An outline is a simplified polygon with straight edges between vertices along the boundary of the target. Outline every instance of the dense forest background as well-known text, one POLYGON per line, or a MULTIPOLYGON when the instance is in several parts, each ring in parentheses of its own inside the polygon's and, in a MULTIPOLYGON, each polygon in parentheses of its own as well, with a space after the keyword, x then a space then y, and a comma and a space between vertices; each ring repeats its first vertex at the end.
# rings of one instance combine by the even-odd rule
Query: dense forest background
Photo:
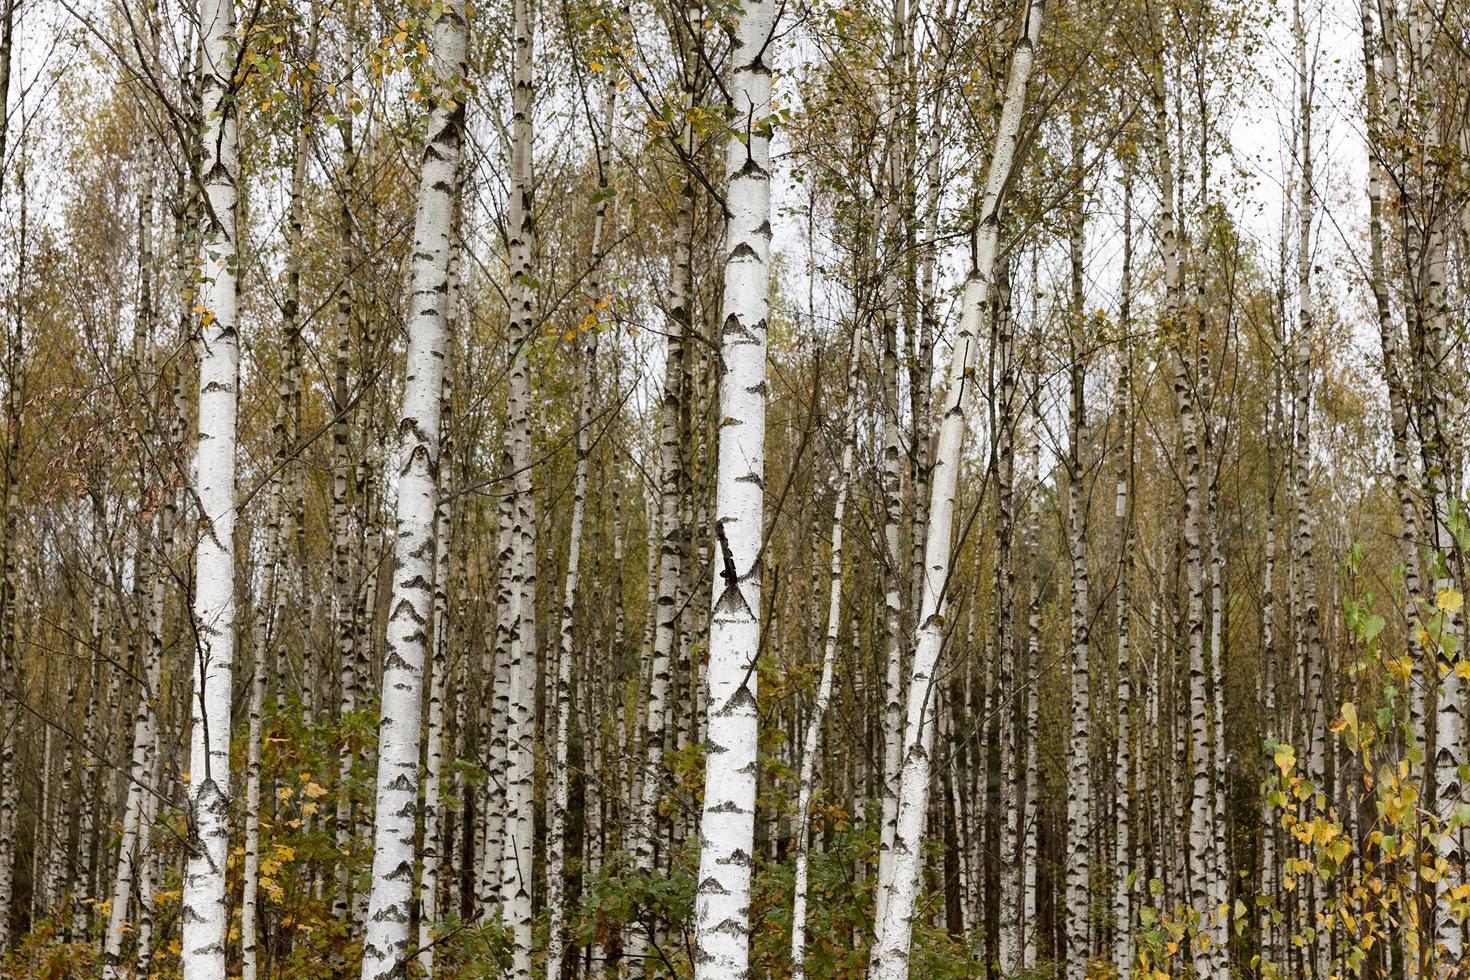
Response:
POLYGON ((1470 11, 1455 0, 857 0, 399 0, 0 0, 0 974, 16 977, 925 977, 1452 977, 1465 971, 1470 815, 1465 639, 1470 160, 1470 11))

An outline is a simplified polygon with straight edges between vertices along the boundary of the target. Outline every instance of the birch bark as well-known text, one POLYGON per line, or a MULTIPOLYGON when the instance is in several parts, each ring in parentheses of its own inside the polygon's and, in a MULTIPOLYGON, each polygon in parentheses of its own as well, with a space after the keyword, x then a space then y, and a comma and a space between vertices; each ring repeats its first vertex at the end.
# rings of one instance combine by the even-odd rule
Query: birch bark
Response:
POLYGON ((507 221, 512 282, 510 293, 510 357, 503 469, 512 479, 507 559, 501 573, 509 576, 509 607, 503 610, 509 642, 507 653, 508 712, 506 746, 506 802, 499 875, 504 917, 512 936, 511 980, 529 980, 531 972, 535 750, 535 705, 537 681, 536 595, 537 591, 536 514, 532 483, 530 362, 528 358, 534 320, 535 283, 532 274, 532 176, 535 7, 533 0, 515 0, 513 7, 513 74, 511 144, 511 188, 507 221))
MULTIPOLYGON (((1164 319, 1172 368, 1174 395, 1183 444, 1185 512, 1183 530, 1187 600, 1189 734, 1191 777, 1188 842, 1188 899, 1203 917, 1211 914, 1210 884, 1214 805, 1207 751, 1209 745, 1205 685, 1206 674, 1203 611, 1203 563, 1201 541, 1202 507, 1200 497, 1201 450, 1192 380, 1189 374, 1190 355, 1197 347, 1198 338, 1187 328, 1179 263, 1179 218, 1176 210, 1173 157, 1170 148, 1161 53, 1153 71, 1153 92, 1161 200, 1157 220, 1165 270, 1166 304, 1164 319)), ((1210 950, 1195 949, 1195 970, 1210 976, 1217 970, 1218 946, 1213 943, 1210 950)))
MULTIPOLYGON (((690 327, 691 262, 694 215, 693 174, 684 174, 677 205, 667 313, 664 374, 659 410, 658 566, 653 617, 652 657, 645 706, 643 769, 636 824, 635 866, 644 873, 653 870, 660 820, 657 807, 665 789, 663 758, 673 657, 679 645, 679 590, 685 535, 680 497, 683 475, 679 439, 681 415, 685 412, 685 336, 690 327)), ((648 929, 634 929, 630 935, 629 954, 638 963, 646 956, 648 929)), ((694 152, 693 127, 686 122, 681 140, 684 152, 694 152)), ((691 105, 692 94, 685 90, 685 109, 691 105)))
MULTIPOLYGON (((1402 338, 1392 310, 1384 242, 1384 167, 1376 158, 1369 163, 1367 186, 1369 206, 1370 278, 1378 324, 1382 364, 1389 401, 1389 416, 1393 458, 1392 480, 1399 509, 1399 551, 1404 570, 1403 616, 1406 623, 1413 623, 1418 614, 1422 578, 1418 542, 1418 513, 1413 491, 1414 481, 1410 436, 1410 406, 1405 389, 1402 338)), ((1365 76, 1364 97, 1370 144, 1376 147, 1398 129, 1397 113, 1384 108, 1393 106, 1397 99, 1381 97, 1370 3, 1366 0, 1361 5, 1365 76)), ((1424 654, 1416 629, 1406 630, 1417 674, 1422 676, 1424 654)), ((1383 88, 1396 87, 1396 81, 1385 80, 1383 88)), ((1420 682, 1411 686, 1422 691, 1420 682)))
POLYGON ((189 824, 181 910, 184 980, 225 980, 226 964, 227 897, 226 874, 231 777, 229 751, 235 607, 234 586, 236 431, 239 367, 237 320, 236 222, 238 157, 234 89, 237 52, 234 0, 202 0, 200 11, 202 38, 202 163, 204 206, 200 224, 200 320, 199 405, 193 493, 200 506, 195 565, 192 724, 187 800, 189 824))
POLYGON ((823 722, 831 698, 835 658, 841 625, 843 524, 852 475, 855 439, 855 401, 858 388, 861 343, 858 331, 854 328, 849 357, 848 384, 849 395, 843 412, 841 434, 844 441, 838 491, 832 521, 828 611, 821 672, 816 695, 803 737, 798 788, 791 953, 793 980, 805 978, 805 937, 808 882, 809 829, 816 757, 819 750, 823 722))
POLYGON ((1131 723, 1133 666, 1130 642, 1130 593, 1134 538, 1129 494, 1134 454, 1132 411, 1132 382, 1133 360, 1131 308, 1132 266, 1132 160, 1126 161, 1123 182, 1123 243, 1119 319, 1122 334, 1116 415, 1120 430, 1120 449, 1116 470, 1115 517, 1118 526, 1119 560, 1115 614, 1117 635, 1116 686, 1117 711, 1114 776, 1115 816, 1113 909, 1117 932, 1114 953, 1115 967, 1120 978, 1131 975, 1134 957, 1132 917, 1132 826, 1133 808, 1131 776, 1133 743, 1131 723))
MULTIPOLYGON (((300 238, 307 157, 310 137, 309 123, 301 123, 295 142, 287 222, 294 241, 288 243, 286 296, 283 305, 282 344, 287 355, 278 391, 278 401, 273 428, 275 447, 261 558, 264 573, 254 629, 254 655, 249 706, 246 783, 245 838, 242 873, 241 934, 242 980, 255 980, 258 964, 257 934, 260 830, 261 756, 264 712, 270 669, 276 664, 284 622, 286 587, 280 574, 290 532, 285 523, 290 515, 287 498, 288 472, 294 438, 293 415, 298 379, 294 359, 302 327, 300 313, 301 261, 295 244, 300 238)), ((313 21, 307 51, 315 52, 317 21, 313 21)), ((311 93, 308 87, 304 93, 303 106, 311 93)))
POLYGON ((893 890, 875 941, 879 947, 875 976, 880 980, 902 980, 908 976, 910 942, 920 864, 920 848, 928 802, 933 731, 934 679, 944 633, 954 510, 968 402, 967 387, 972 385, 981 327, 990 292, 998 241, 1002 196, 1013 166, 1027 87, 1039 42, 1044 1, 1030 0, 1015 43, 999 123, 986 175, 974 246, 975 260, 965 284, 961 318, 949 371, 937 451, 934 455, 930 489, 931 497, 925 547, 925 579, 908 693, 894 858, 893 890))
MULTIPOLYGON (((580 573, 588 478, 588 461, 593 420, 594 384, 597 368, 598 316, 602 303, 601 250, 608 208, 611 159, 609 146, 616 103, 616 82, 606 87, 602 136, 598 141, 598 182, 590 250, 593 269, 587 285, 591 309, 577 329, 581 332, 574 342, 585 345, 576 361, 580 376, 576 417, 576 456, 567 566, 563 585, 555 687, 555 756, 552 766, 552 796, 547 845, 547 904, 550 919, 546 964, 546 980, 560 980, 566 947, 565 910, 566 825, 571 779, 569 764, 569 728, 571 719, 573 638, 580 573)), ((584 740, 589 739, 592 725, 583 722, 584 740)), ((588 784, 598 778, 594 770, 588 784)))
MULTIPOLYGON (((337 656, 338 684, 338 721, 345 725, 357 707, 358 678, 356 643, 357 630, 353 614, 354 592, 352 577, 349 489, 352 413, 350 407, 349 374, 354 317, 353 301, 358 262, 349 188, 356 171, 357 157, 353 140, 352 112, 345 112, 339 127, 343 156, 339 179, 342 188, 337 216, 337 240, 340 281, 334 298, 337 335, 333 368, 333 403, 330 516, 333 539, 333 567, 332 624, 337 656)), ((353 806, 348 787, 355 761, 355 749, 350 739, 344 739, 338 764, 338 780, 333 831, 336 848, 341 855, 350 853, 353 830, 353 806)), ((344 861, 336 868, 332 909, 335 920, 349 920, 349 863, 344 861)))
MULTIPOLYGON (((1041 485, 1039 454, 1040 419, 1032 414, 1027 443, 1028 509, 1024 546, 1031 566, 1030 589, 1027 610, 1027 636, 1024 672, 1026 735, 1024 739, 1025 765, 1023 778, 1018 788, 1023 807, 1022 858, 1022 965, 1027 970, 1036 968, 1039 946, 1037 878, 1039 851, 1039 805, 1038 738, 1042 580, 1038 559, 1039 549, 1041 485)), ((1038 368, 1030 386, 1033 407, 1040 388, 1040 373, 1038 368)), ((1036 261, 1033 253, 1032 282, 1036 281, 1036 261)), ((1033 315, 1033 329, 1039 318, 1033 315)))
POLYGON ((1073 137, 1074 177, 1076 187, 1070 219, 1069 250, 1071 272, 1070 387, 1070 409, 1068 418, 1067 483, 1068 546, 1071 578, 1070 599, 1070 738, 1068 750, 1067 851, 1065 878, 1066 906, 1066 970, 1069 980, 1085 980, 1090 950, 1090 893, 1092 814, 1090 748, 1090 609, 1087 553, 1088 519, 1083 483, 1088 430, 1086 414, 1085 323, 1083 251, 1085 228, 1082 151, 1074 122, 1073 137))
POLYGON ((1015 447, 1017 380, 1017 357, 1008 260, 1001 260, 997 266, 995 311, 996 347, 994 357, 999 366, 1000 379, 998 401, 994 411, 997 518, 997 555, 995 575, 996 643, 999 655, 999 690, 1002 700, 998 731, 1002 803, 998 855, 999 877, 999 965, 1003 977, 1013 974, 1022 966, 1024 925, 1022 907, 1024 864, 1021 848, 1024 791, 1019 782, 1024 778, 1022 741, 1025 700, 1025 665, 1017 663, 1015 633, 1015 575, 1013 558, 1015 530, 1015 447))
POLYGON ((700 866, 696 880, 694 969, 696 980, 743 980, 748 972, 757 757, 756 664, 760 634, 766 392, 766 356, 771 227, 769 145, 772 125, 770 44, 776 24, 776 0, 747 0, 735 24, 729 85, 731 131, 726 145, 726 229, 720 353, 722 361, 716 490, 717 550, 707 678, 708 689, 707 754, 700 833, 700 866))
MULTIPOLYGON (((445 319, 445 362, 440 394, 440 423, 434 541, 433 613, 430 640, 432 647, 425 747, 422 866, 419 886, 418 963, 426 978, 434 976, 434 928, 441 916, 439 909, 440 869, 446 819, 441 799, 445 718, 444 702, 448 689, 448 673, 451 516, 450 492, 453 454, 452 426, 453 382, 458 356, 454 335, 461 316, 461 275, 464 245, 461 233, 462 209, 457 189, 451 225, 445 319)), ((461 187, 462 175, 456 174, 456 188, 461 187)), ((461 700, 468 694, 461 688, 461 700)))
MULTIPOLYGON (((905 147, 899 124, 903 97, 901 76, 906 55, 905 0, 893 0, 889 68, 880 111, 890 133, 885 159, 887 196, 882 233, 874 243, 877 272, 882 280, 880 295, 882 334, 881 389, 883 428, 882 457, 885 669, 884 684, 882 789, 878 873, 874 916, 875 932, 881 924, 893 886, 893 862, 902 753, 904 680, 903 599, 905 564, 902 546, 904 449, 902 439, 899 348, 904 345, 899 333, 903 286, 900 276, 903 259, 905 147)), ((870 950, 870 970, 876 965, 877 945, 870 950)))
MULTIPOLYGON (((272 634, 281 622, 272 616, 270 606, 281 587, 278 572, 284 503, 284 485, 279 470, 270 489, 262 554, 263 572, 259 608, 254 626, 254 654, 249 695, 245 808, 245 839, 242 866, 243 888, 241 911, 242 980, 255 980, 258 963, 257 935, 260 850, 261 741, 263 731, 263 719, 268 683, 268 665, 274 638, 272 634)), ((278 463, 283 461, 288 450, 280 444, 276 458, 278 463)), ((284 419, 278 416, 278 424, 284 425, 284 419)))
POLYGON ((433 28, 434 97, 422 161, 412 256, 408 334, 403 401, 398 421, 396 525, 381 701, 372 883, 363 947, 362 980, 387 980, 406 966, 413 898, 423 669, 432 611, 441 393, 444 368, 451 233, 464 119, 465 10, 461 0, 450 0, 433 28))

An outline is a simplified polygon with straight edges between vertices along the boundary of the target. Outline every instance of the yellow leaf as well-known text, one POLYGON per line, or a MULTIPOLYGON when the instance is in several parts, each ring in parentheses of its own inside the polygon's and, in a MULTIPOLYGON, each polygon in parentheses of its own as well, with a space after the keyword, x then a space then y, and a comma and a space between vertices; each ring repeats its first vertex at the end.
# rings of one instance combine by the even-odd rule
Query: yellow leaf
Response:
POLYGON ((1437 607, 1449 613, 1453 613, 1461 609, 1463 605, 1463 597, 1460 592, 1452 588, 1444 588, 1437 593, 1436 602, 1437 607))
POLYGON ((1274 754, 1274 762, 1281 771, 1283 775, 1289 774, 1295 764, 1294 750, 1289 746, 1282 746, 1277 749, 1274 754))
POLYGON ((313 781, 308 783, 304 789, 304 794, 313 799, 317 799, 325 795, 329 792, 317 783, 313 781))

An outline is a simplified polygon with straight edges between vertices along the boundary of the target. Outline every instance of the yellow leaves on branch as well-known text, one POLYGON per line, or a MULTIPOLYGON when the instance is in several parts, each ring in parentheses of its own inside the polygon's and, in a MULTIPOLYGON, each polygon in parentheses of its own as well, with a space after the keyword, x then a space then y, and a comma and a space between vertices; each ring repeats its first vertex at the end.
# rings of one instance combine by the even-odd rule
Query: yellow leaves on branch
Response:
POLYGON ((283 844, 274 844, 270 855, 264 858, 260 864, 258 885, 274 902, 280 902, 284 896, 284 891, 275 879, 279 876, 285 864, 293 860, 295 856, 295 849, 283 844))
POLYGON ((1435 603, 1437 608, 1447 613, 1454 613, 1462 609, 1464 599, 1461 593, 1453 588, 1444 588, 1437 593, 1435 603))

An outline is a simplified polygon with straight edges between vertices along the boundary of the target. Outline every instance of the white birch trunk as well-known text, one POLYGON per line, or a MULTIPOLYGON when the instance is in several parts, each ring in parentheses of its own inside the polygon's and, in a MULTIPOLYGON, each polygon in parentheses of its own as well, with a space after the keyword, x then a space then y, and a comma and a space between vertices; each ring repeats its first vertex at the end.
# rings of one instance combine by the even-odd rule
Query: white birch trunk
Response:
POLYGON ((483 911, 488 912, 500 902, 502 861, 507 817, 507 795, 506 778, 509 755, 511 678, 510 669, 510 646, 513 641, 514 613, 510 564, 513 493, 502 495, 498 516, 499 525, 496 548, 500 563, 496 596, 497 618, 494 650, 486 653, 485 673, 492 675, 492 701, 484 720, 489 756, 487 780, 480 799, 482 820, 478 850, 477 901, 483 911))
POLYGON ((432 55, 437 79, 422 162, 412 257, 410 307, 403 401, 398 423, 396 529, 382 686, 371 894, 363 944, 362 980, 386 980, 407 965, 415 874, 415 837, 418 800, 422 675, 432 611, 441 389, 444 369, 452 221, 464 117, 465 15, 463 4, 453 0, 434 25, 432 55))
MULTIPOLYGON (((275 449, 262 548, 263 576, 254 630, 254 655, 249 705, 241 924, 242 980, 255 980, 258 963, 257 937, 260 848, 261 743, 269 674, 280 649, 279 631, 284 628, 286 590, 279 568, 287 549, 288 530, 287 471, 293 446, 293 408, 299 379, 290 354, 279 386, 276 416, 273 427, 275 449)), ((300 257, 294 243, 288 243, 286 298, 283 307, 282 341, 286 351, 295 351, 300 332, 300 257)), ((296 138, 287 220, 291 235, 300 236, 309 136, 309 129, 303 124, 296 138)), ((314 20, 306 50, 315 51, 317 26, 314 20)))
MULTIPOLYGON (((678 424, 687 394, 683 386, 684 337, 689 328, 691 256, 694 215, 689 183, 693 176, 686 176, 677 207, 674 250, 671 265, 663 382, 660 403, 659 465, 657 575, 652 612, 653 621, 652 654, 647 692, 643 767, 635 828, 635 866, 644 873, 652 871, 660 821, 657 807, 664 791, 663 761, 672 661, 679 644, 679 588, 682 566, 684 533, 680 503, 681 465, 678 424)), ((654 925, 651 919, 632 929, 627 950, 637 969, 643 968, 649 930, 654 925)), ((681 139, 686 152, 693 150, 693 132, 687 127, 681 139)))
POLYGON ((1090 609, 1087 552, 1088 518, 1083 483, 1088 430, 1086 417, 1084 307, 1083 261, 1085 196, 1081 144, 1074 127, 1073 144, 1075 190, 1069 240, 1071 273, 1070 408, 1068 420, 1067 479, 1068 546, 1071 578, 1070 599, 1070 736, 1067 758, 1068 769, 1066 891, 1066 974, 1069 980, 1084 980, 1091 950, 1090 895, 1092 812, 1090 749, 1090 609))
POLYGON ((803 738, 798 788, 797 819, 795 829, 795 858, 791 952, 793 980, 805 978, 805 938, 808 877, 809 829, 816 757, 819 750, 823 723, 831 696, 834 666, 841 624, 843 524, 852 474, 854 447, 856 441, 855 410, 861 342, 858 331, 854 328, 848 375, 848 397, 842 420, 841 434, 844 441, 838 491, 832 522, 828 613, 821 672, 817 692, 803 738))
MULTIPOLYGON (((1022 894, 1024 870, 1021 842, 1023 814, 1021 781, 1024 777, 1021 745, 1025 699, 1025 686, 1025 667, 1016 656, 1014 543, 1015 533, 1015 434, 1017 418, 1017 357, 1008 260, 998 264, 995 309, 996 359, 1000 369, 999 404, 994 408, 997 515, 997 556, 995 576, 996 644, 999 654, 999 680, 1000 716, 998 723, 1001 804, 999 846, 997 853, 999 876, 999 967, 1005 977, 1020 970, 1023 954, 1022 894)), ((989 764, 983 755, 976 760, 980 769, 989 764)))
POLYGON ((103 978, 113 980, 121 975, 122 947, 129 904, 136 884, 147 839, 141 828, 145 815, 145 794, 153 791, 151 775, 153 750, 155 746, 153 701, 161 672, 155 660, 146 666, 134 718, 132 745, 123 826, 103 947, 103 978))
MULTIPOLYGON (((1404 621, 1412 624, 1417 616, 1422 581, 1418 536, 1418 510, 1415 498, 1410 436, 1410 409, 1405 387, 1401 337, 1392 313, 1384 240, 1384 167, 1374 159, 1368 169, 1367 192, 1369 203, 1370 280, 1379 330, 1383 371, 1388 395, 1393 457, 1392 477, 1400 514, 1399 551, 1404 570, 1404 621)), ((1393 98, 1381 100, 1369 1, 1361 4, 1365 75, 1365 107, 1371 145, 1378 147, 1395 132, 1398 124, 1397 113, 1382 110, 1381 101, 1394 102, 1393 98)), ((1418 681, 1412 684, 1415 699, 1422 702, 1424 653, 1415 628, 1406 631, 1418 681)), ((1396 81, 1385 78, 1383 89, 1396 88, 1396 81)), ((1417 713, 1422 717, 1422 703, 1417 713)))
POLYGON ((760 635, 766 392, 766 357, 771 227, 769 155, 772 65, 766 63, 777 14, 775 0, 748 0, 734 26, 729 87, 732 132, 726 145, 726 230, 720 352, 725 370, 721 378, 716 497, 716 527, 719 546, 715 561, 708 669, 707 755, 700 834, 700 866, 696 881, 694 974, 697 980, 743 980, 748 975, 750 890, 753 859, 757 764, 756 664, 760 635))
POLYGON ((894 858, 893 887, 878 934, 878 980, 902 980, 908 976, 910 944, 930 779, 935 674, 944 633, 954 508, 966 421, 967 386, 972 384, 985 308, 988 302, 999 232, 1001 198, 1012 168, 1028 84, 1040 36, 1044 0, 1031 0, 1014 47, 998 128, 986 176, 975 241, 975 262, 965 283, 962 312, 949 372, 937 452, 934 457, 924 563, 925 578, 908 693, 894 858))
MULTIPOLYGON (((141 681, 134 711, 124 819, 103 946, 103 976, 109 980, 118 976, 127 911, 147 843, 147 834, 141 829, 145 816, 145 793, 152 791, 151 779, 155 743, 155 705, 161 677, 160 650, 147 631, 137 636, 138 647, 142 652, 141 681)), ((138 268, 140 287, 130 370, 140 379, 152 324, 152 189, 140 195, 138 230, 138 268)), ((12 434, 7 453, 5 514, 7 523, 6 562, 10 565, 16 545, 13 535, 13 464, 19 428, 16 380, 12 372, 9 385, 11 397, 7 398, 7 415, 12 434)), ((134 560, 134 579, 139 598, 151 598, 152 585, 143 571, 144 560, 152 557, 149 535, 155 530, 150 522, 140 529, 134 560)), ((49 775, 51 727, 47 725, 42 765, 47 770, 34 845, 38 857, 43 849, 42 828, 49 819, 49 775)), ((33 880, 33 905, 45 904, 50 897, 49 867, 33 880)), ((12 618, 15 593, 7 576, 4 608, 12 618)), ((156 435, 156 414, 150 411, 144 438, 156 435)), ((15 372, 19 365, 13 359, 9 371, 15 372)))
MULTIPOLYGON (((888 131, 885 158, 887 193, 881 233, 874 242, 876 271, 882 280, 879 297, 882 341, 881 386, 883 429, 882 458, 885 670, 884 685, 882 794, 877 888, 875 893, 874 932, 880 927, 893 886, 893 849, 897 826, 899 775, 902 762, 904 667, 903 587, 906 569, 902 546, 904 448, 902 442, 901 380, 898 351, 905 345, 899 335, 900 309, 903 303, 905 155, 900 123, 904 93, 900 76, 904 69, 906 41, 905 0, 893 0, 891 42, 886 87, 880 91, 879 115, 888 131)), ((870 950, 870 970, 876 966, 877 945, 870 950)), ((911 589, 919 589, 917 577, 911 576, 911 589)))
MULTIPOLYGON (((882 483, 884 509, 883 547, 884 555, 884 634, 885 649, 882 792, 877 888, 875 894, 875 931, 881 925, 893 886, 892 863, 897 821, 899 777, 902 762, 904 666, 902 598, 901 522, 902 518, 902 447, 900 441, 897 344, 895 316, 885 316, 883 330, 882 375, 883 420, 882 483)), ((876 966, 877 945, 870 952, 870 970, 876 966)))
POLYGON ((229 756, 235 616, 234 561, 236 423, 239 373, 237 318, 236 222, 238 165, 234 91, 237 48, 234 0, 202 0, 200 11, 202 38, 202 167, 205 201, 200 230, 200 324, 199 401, 194 495, 200 506, 193 611, 193 679, 191 748, 187 784, 188 841, 181 910, 184 980, 225 980, 227 916, 226 874, 231 777, 229 756))
MULTIPOLYGON (((332 430, 331 499, 330 517, 333 536, 333 568, 332 625, 338 659, 338 720, 345 723, 357 707, 358 676, 353 598, 349 488, 351 427, 349 371, 354 320, 353 297, 358 258, 354 243, 354 218, 346 185, 354 173, 357 159, 352 137, 352 114, 346 112, 339 127, 344 150, 340 180, 343 186, 337 218, 338 256, 341 280, 336 291, 336 341, 333 382, 334 417, 332 430)), ((353 831, 353 808, 348 787, 356 755, 350 740, 344 740, 340 749, 333 835, 338 854, 350 854, 353 831)), ((335 865, 332 916, 339 921, 349 921, 349 862, 343 860, 335 865)))
MULTIPOLYGON (((445 822, 441 795, 444 755, 445 699, 448 687, 448 669, 451 515, 449 496, 453 446, 451 428, 454 371, 457 361, 454 326, 460 319, 461 273, 464 246, 459 226, 461 219, 457 174, 456 199, 452 218, 445 321, 446 358, 440 393, 440 435, 436 494, 433 615, 430 639, 432 647, 425 747, 422 866, 419 887, 418 964, 425 977, 434 976, 434 927, 439 919, 440 864, 445 822)), ((461 703, 468 693, 461 687, 461 703)))
MULTIPOLYGON (((584 352, 575 360, 581 374, 576 417, 576 456, 568 557, 562 596, 554 694, 556 717, 550 815, 547 842, 547 904, 550 921, 546 963, 546 980, 560 980, 566 943, 565 916, 565 839, 571 775, 569 767, 569 728, 572 704, 571 677, 576 602, 579 582, 593 408, 601 286, 601 248, 607 213, 607 189, 611 162, 608 142, 612 131, 616 86, 610 83, 606 91, 602 139, 598 141, 599 191, 596 200, 590 251, 595 270, 589 275, 590 323, 584 320, 577 329, 586 333, 584 352)), ((591 741, 593 726, 589 720, 583 723, 584 746, 591 741)), ((595 769, 586 783, 590 786, 598 778, 595 769)), ((600 817, 589 808, 588 820, 600 817)), ((574 342, 583 343, 580 334, 574 342)))
POLYGON ((535 284, 532 277, 532 178, 535 9, 531 0, 515 0, 513 7, 513 67, 510 196, 507 219, 511 276, 509 341, 511 345, 503 471, 512 475, 507 565, 511 603, 505 611, 509 640, 507 669, 509 694, 506 743, 505 812, 499 874, 503 916, 512 938, 511 980, 531 980, 535 749, 535 705, 537 676, 536 599, 537 590, 536 515, 532 486, 530 362, 529 355, 534 316, 535 284))
POLYGON ((1040 420, 1033 417, 1028 447, 1030 485, 1025 545, 1032 567, 1027 616, 1027 648, 1025 666, 1026 727, 1024 776, 1018 790, 1023 802, 1022 872, 1022 966, 1028 970, 1036 968, 1039 945, 1038 930, 1037 876, 1039 852, 1039 780, 1037 755, 1040 672, 1041 580, 1038 569, 1040 513, 1039 434, 1040 420))
MULTIPOLYGON (((92 496, 89 562, 94 580, 89 601, 88 633, 87 700, 81 724, 81 747, 78 777, 78 821, 77 848, 72 871, 72 931, 79 934, 87 932, 88 900, 94 897, 91 861, 97 815, 98 723, 105 642, 103 634, 104 612, 104 594, 100 584, 104 575, 106 513, 98 496, 92 496)), ((0 750, 0 811, 4 810, 3 795, 9 788, 10 770, 5 759, 13 757, 13 744, 0 750)))
POLYGON ((587 347, 579 361, 582 376, 578 399, 575 472, 567 570, 564 583, 558 647, 555 668, 555 741, 551 777, 553 786, 547 841, 547 904, 550 921, 546 963, 547 980, 560 980, 565 947, 565 839, 570 782, 568 729, 571 713, 571 661, 573 654, 574 615, 580 567, 587 481, 587 459, 591 421, 592 382, 596 360, 596 330, 588 332, 587 347))
POLYGON ((1219 540, 1218 516, 1219 510, 1217 487, 1212 486, 1209 492, 1208 514, 1211 578, 1210 662, 1212 693, 1211 765, 1213 790, 1212 809, 1214 824, 1214 861, 1212 871, 1212 907, 1218 914, 1213 933, 1214 942, 1221 947, 1228 945, 1230 934, 1230 917, 1220 911, 1228 902, 1230 888, 1228 878, 1230 862, 1227 821, 1227 778, 1224 712, 1223 640, 1225 628, 1223 585, 1226 567, 1219 540))
MULTIPOLYGON (((51 860, 57 849, 55 842, 57 829, 52 809, 55 776, 52 764, 54 752, 54 727, 49 725, 45 728, 41 751, 41 796, 38 807, 32 858, 32 875, 33 885, 31 911, 33 922, 42 917, 55 901, 51 860)), ((52 689, 48 669, 43 688, 49 695, 52 689)))
MULTIPOLYGON (((271 655, 270 633, 279 621, 273 622, 267 610, 279 585, 277 572, 284 488, 278 472, 271 489, 262 555, 265 566, 254 638, 254 655, 250 688, 245 803, 245 839, 242 866, 243 888, 241 911, 242 980, 255 980, 257 969, 257 932, 260 849, 261 741, 263 730, 263 715, 268 684, 268 659, 271 655)), ((277 459, 285 457, 283 448, 277 459)))
POLYGON ((1132 373, 1133 369, 1131 303, 1132 243, 1132 164, 1126 164, 1123 182, 1123 248, 1119 322, 1122 333, 1117 410, 1120 438, 1115 497, 1115 516, 1120 550, 1115 614, 1117 635, 1116 680, 1117 713, 1114 768, 1115 826, 1113 869, 1114 885, 1113 903, 1116 932, 1114 963, 1119 979, 1131 976, 1134 957, 1132 914, 1132 787, 1130 781, 1132 761, 1131 711, 1133 698, 1130 623, 1131 581, 1133 538, 1129 493, 1134 451, 1132 412, 1132 373))
MULTIPOLYGON (((1441 298, 1446 261, 1446 243, 1443 228, 1431 228, 1428 254, 1430 309, 1425 325, 1423 378, 1427 379, 1423 428, 1427 429, 1425 477, 1437 570, 1435 597, 1455 588, 1456 582, 1452 572, 1457 546, 1449 512, 1455 498, 1445 396, 1446 378, 1435 376, 1445 370, 1446 309, 1441 298)), ((1444 649, 1435 707, 1434 812, 1447 826, 1465 799, 1460 771, 1466 760, 1462 681, 1451 664, 1462 632, 1459 614, 1440 609, 1444 649)), ((1450 894, 1464 879, 1460 830, 1446 828, 1436 836, 1435 853, 1450 866, 1435 882, 1435 917, 1434 936, 1440 968, 1461 962, 1464 950, 1463 924, 1450 911, 1450 894)))
MULTIPOLYGON (((333 634, 336 641, 338 679, 337 720, 344 723, 357 710, 357 677, 352 595, 348 488, 350 421, 345 407, 349 399, 348 368, 350 357, 348 321, 339 317, 340 333, 335 360, 335 402, 339 414, 333 425, 333 446, 331 518, 334 542, 334 589, 332 599, 333 634)), ((337 762, 337 782, 332 830, 337 853, 349 854, 353 827, 353 808, 348 787, 355 761, 355 752, 350 740, 344 739, 337 762)), ((346 867, 334 868, 333 917, 342 922, 348 915, 348 876, 346 867)), ((305 702, 302 709, 309 717, 313 712, 305 702)))
MULTIPOLYGON (((1188 365, 1198 340, 1185 325, 1178 251, 1179 241, 1172 154, 1170 150, 1162 66, 1154 65, 1153 93, 1162 203, 1158 215, 1160 248, 1164 258, 1166 295, 1165 320, 1176 405, 1183 442, 1185 510, 1183 530, 1187 592, 1189 734, 1191 785, 1189 816, 1187 876, 1190 902, 1203 918, 1212 916, 1210 879, 1214 836, 1214 798, 1207 755, 1209 744, 1205 688, 1206 674, 1203 613, 1203 563, 1201 541, 1202 507, 1200 497, 1201 450, 1193 388, 1188 365)), ((1203 975, 1215 975, 1224 963, 1218 945, 1212 941, 1208 950, 1194 947, 1194 968, 1203 975)))

